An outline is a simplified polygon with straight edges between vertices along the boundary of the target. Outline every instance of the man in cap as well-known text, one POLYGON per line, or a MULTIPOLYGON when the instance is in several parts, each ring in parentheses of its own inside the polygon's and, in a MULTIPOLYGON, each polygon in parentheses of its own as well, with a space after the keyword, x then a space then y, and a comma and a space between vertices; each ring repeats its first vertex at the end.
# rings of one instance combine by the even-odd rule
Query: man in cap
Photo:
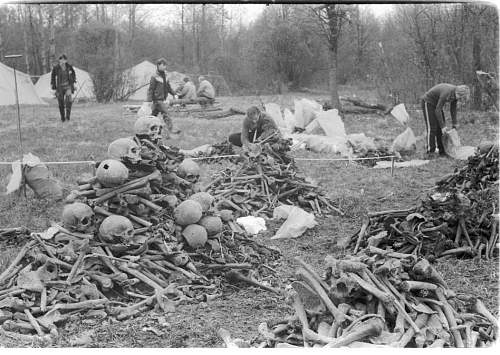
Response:
POLYGON ((67 57, 65 54, 61 54, 59 58, 59 63, 53 67, 51 74, 51 87, 55 92, 58 102, 60 117, 62 122, 70 120, 72 101, 72 95, 75 90, 76 75, 72 66, 67 63, 67 57))
POLYGON ((436 142, 439 150, 439 155, 446 156, 442 139, 442 134, 446 126, 443 108, 446 103, 450 103, 450 112, 453 129, 458 127, 456 114, 457 110, 457 101, 466 102, 470 96, 470 90, 468 86, 464 85, 454 85, 446 83, 440 83, 428 90, 422 97, 422 107, 426 128, 426 153, 430 158, 434 157, 436 148, 436 142))
POLYGON ((163 119, 166 125, 168 133, 179 133, 179 130, 174 131, 172 121, 168 114, 168 105, 164 102, 166 99, 169 93, 174 97, 175 93, 171 87, 166 75, 166 70, 167 62, 165 58, 161 58, 157 60, 157 71, 151 78, 148 90, 147 101, 151 107, 152 111, 152 115, 157 116, 160 112, 163 116, 163 119))

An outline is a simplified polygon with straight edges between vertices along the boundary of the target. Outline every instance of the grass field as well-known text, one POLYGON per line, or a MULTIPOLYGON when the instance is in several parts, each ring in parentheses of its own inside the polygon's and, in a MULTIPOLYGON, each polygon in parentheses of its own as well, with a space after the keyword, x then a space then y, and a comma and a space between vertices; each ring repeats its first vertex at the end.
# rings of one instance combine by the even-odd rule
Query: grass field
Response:
MULTIPOLYGON (((296 266, 293 261, 294 256, 300 256, 319 270, 325 256, 339 252, 338 244, 354 233, 361 225, 361 218, 366 212, 412 206, 441 177, 464 163, 441 157, 417 168, 396 169, 393 178, 388 170, 367 168, 359 165, 334 162, 298 162, 298 166, 305 175, 317 181, 330 197, 346 213, 346 217, 330 217, 321 221, 320 225, 300 238, 292 240, 271 241, 263 235, 258 237, 262 242, 279 247, 283 253, 283 259, 277 270, 282 286, 286 285, 296 266)), ((71 337, 82 330, 93 329, 92 346, 105 347, 180 347, 189 346, 206 347, 221 346, 222 342, 216 335, 217 329, 222 326, 230 330, 233 336, 249 339, 256 335, 258 323, 291 314, 292 310, 280 299, 261 290, 232 288, 225 296, 210 303, 178 307, 177 312, 167 317, 169 326, 162 329, 164 336, 158 336, 147 329, 151 327, 160 329, 155 312, 118 324, 108 321, 96 327, 90 320, 86 323, 70 322, 57 346, 69 346, 71 337)), ((22 130, 24 153, 31 152, 45 161, 99 160, 105 158, 108 144, 116 138, 131 136, 135 116, 122 114, 122 104, 101 105, 97 104, 79 105, 75 104, 71 121, 63 124, 59 120, 57 107, 22 108, 22 130)), ((498 260, 486 261, 463 260, 438 263, 437 267, 457 292, 471 293, 482 297, 492 312, 498 315, 498 260)), ((35 199, 29 190, 27 198, 3 195, 10 170, 10 166, 0 166, 0 228, 25 226, 33 230, 41 230, 49 226, 51 220, 58 221, 63 203, 53 204, 35 199)), ((229 133, 239 131, 243 115, 215 120, 207 120, 174 116, 174 125, 183 131, 180 135, 167 143, 182 148, 188 149, 204 144, 224 141, 229 133)), ((405 129, 391 116, 367 115, 345 115, 344 120, 347 133, 364 133, 388 144, 405 129)), ((463 145, 477 145, 483 140, 498 140, 498 116, 486 113, 459 112, 460 134, 463 145)), ((14 109, 1 109, 0 114, 0 161, 11 161, 19 158, 15 113, 14 109)), ((281 96, 219 98, 222 105, 245 109, 250 105, 274 101, 284 107, 293 108, 293 99, 303 97, 322 99, 327 97, 301 94, 281 96)), ((89 165, 65 165, 50 169, 68 191, 76 185, 76 179, 81 173, 93 171, 89 165)), ((410 110, 411 126, 417 136, 424 134, 424 124, 420 111, 410 110)), ((5 268, 15 251, 3 248, 0 258, 0 271, 5 268)), ((294 152, 295 157, 326 157, 312 152, 294 152)), ((204 178, 209 180, 211 172, 215 172, 221 165, 207 166, 204 178)), ((423 141, 419 141, 417 158, 423 158, 423 141)), ((9 346, 16 345, 0 337, 0 343, 9 346)))

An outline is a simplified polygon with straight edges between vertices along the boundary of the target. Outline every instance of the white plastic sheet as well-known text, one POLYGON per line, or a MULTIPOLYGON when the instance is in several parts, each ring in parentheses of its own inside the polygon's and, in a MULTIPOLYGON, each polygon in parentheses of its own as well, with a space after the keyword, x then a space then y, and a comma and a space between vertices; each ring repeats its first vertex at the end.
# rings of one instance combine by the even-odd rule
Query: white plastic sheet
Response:
POLYGON ((409 126, 405 131, 396 137, 391 147, 391 151, 396 152, 407 152, 416 150, 416 139, 414 134, 411 128, 409 126))
POLYGON ((390 112, 392 116, 396 118, 402 125, 406 125, 408 123, 409 119, 409 115, 407 112, 403 103, 402 103, 395 106, 394 107, 390 112))
POLYGON ((320 111, 316 112, 316 118, 319 124, 325 133, 329 137, 339 137, 346 138, 346 133, 344 124, 341 118, 338 113, 338 109, 334 109, 323 111, 320 107, 320 111))
POLYGON ((306 99, 302 98, 304 99, 298 100, 294 100, 295 117, 296 125, 297 127, 305 129, 308 124, 315 119, 316 113, 322 111, 322 106, 318 102, 306 99))
POLYGON ((295 116, 294 115, 289 109, 285 108, 283 112, 283 118, 285 123, 286 131, 281 133, 283 133, 290 134, 293 130, 295 128, 296 124, 295 116))
POLYGON ((236 222, 244 228, 247 233, 251 235, 255 235, 259 233, 260 231, 264 231, 267 230, 265 223, 265 221, 262 217, 246 216, 245 217, 241 217, 236 219, 236 222))
POLYGON ((347 138, 341 137, 340 136, 334 137, 321 136, 317 135, 299 134, 293 134, 289 136, 294 140, 294 144, 297 144, 297 146, 301 146, 303 144, 312 151, 320 153, 330 153, 335 154, 339 153, 345 156, 349 156, 352 155, 352 150, 347 145, 347 138))
POLYGON ((286 220, 271 239, 296 238, 302 235, 307 229, 312 228, 317 225, 317 223, 313 214, 309 213, 298 207, 289 205, 280 205, 273 210, 273 218, 281 219, 286 218, 286 220))

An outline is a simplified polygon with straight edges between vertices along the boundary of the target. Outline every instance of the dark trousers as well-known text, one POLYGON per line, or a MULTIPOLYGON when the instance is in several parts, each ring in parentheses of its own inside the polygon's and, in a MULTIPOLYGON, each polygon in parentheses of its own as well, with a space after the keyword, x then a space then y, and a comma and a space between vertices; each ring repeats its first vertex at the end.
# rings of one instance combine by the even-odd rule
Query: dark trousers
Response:
POLYGON ((72 105, 72 91, 70 87, 62 87, 57 89, 56 95, 57 97, 60 114, 61 119, 64 123, 65 120, 70 120, 71 109, 72 105))
MULTIPOLYGON (((431 153, 435 152, 436 148, 436 141, 438 150, 439 148, 439 153, 443 155, 445 154, 444 147, 442 139, 442 127, 439 126, 438 120, 435 113, 436 108, 423 100, 422 101, 422 109, 424 117, 426 128, 426 152, 431 153)), ((443 111, 441 114, 445 117, 443 111)))
POLYGON ((156 101, 153 103, 152 112, 152 116, 156 116, 160 113, 162 113, 162 117, 165 123, 168 132, 171 132, 173 128, 173 124, 171 119, 168 114, 168 105, 165 103, 161 101, 156 101))
MULTIPOLYGON (((241 147, 242 147, 241 134, 241 133, 237 132, 239 133, 234 133, 230 135, 228 139, 230 143, 236 146, 241 147)), ((259 130, 249 131, 248 136, 249 142, 253 143, 255 139, 259 137, 262 132, 261 133, 259 130)))

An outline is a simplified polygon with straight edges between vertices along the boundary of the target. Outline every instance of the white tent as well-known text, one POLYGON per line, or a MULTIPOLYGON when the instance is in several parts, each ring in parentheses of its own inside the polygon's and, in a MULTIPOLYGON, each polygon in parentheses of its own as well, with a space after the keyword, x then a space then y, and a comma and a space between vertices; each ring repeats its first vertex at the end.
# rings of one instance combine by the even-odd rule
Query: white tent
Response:
MULTIPOLYGON (((95 98, 93 83, 89 73, 79 68, 73 67, 75 71, 76 79, 74 98, 78 101, 79 99, 94 100, 95 98)), ((54 98, 51 88, 51 74, 50 72, 41 76, 36 83, 35 86, 36 91, 40 97, 49 99, 54 98)))
POLYGON ((141 101, 145 101, 147 97, 147 92, 149 85, 151 77, 156 71, 156 66, 152 63, 146 60, 128 69, 123 73, 123 85, 121 91, 122 95, 126 97, 129 93, 131 95, 127 97, 128 100, 141 101))
MULTIPOLYGON (((16 103, 14 70, 1 62, 0 64, 0 106, 13 105, 17 104, 16 103)), ((37 93, 29 75, 16 70, 16 74, 18 91, 19 103, 27 105, 47 105, 47 103, 42 100, 37 93)))
MULTIPOLYGON (((156 70, 156 65, 146 60, 143 61, 135 66, 124 71, 123 76, 123 83, 121 88, 119 97, 122 96, 122 97, 132 101, 146 101, 151 76, 155 74, 156 70)), ((166 75, 174 91, 183 83, 183 78, 187 75, 175 71, 169 72, 167 70, 166 75)))

